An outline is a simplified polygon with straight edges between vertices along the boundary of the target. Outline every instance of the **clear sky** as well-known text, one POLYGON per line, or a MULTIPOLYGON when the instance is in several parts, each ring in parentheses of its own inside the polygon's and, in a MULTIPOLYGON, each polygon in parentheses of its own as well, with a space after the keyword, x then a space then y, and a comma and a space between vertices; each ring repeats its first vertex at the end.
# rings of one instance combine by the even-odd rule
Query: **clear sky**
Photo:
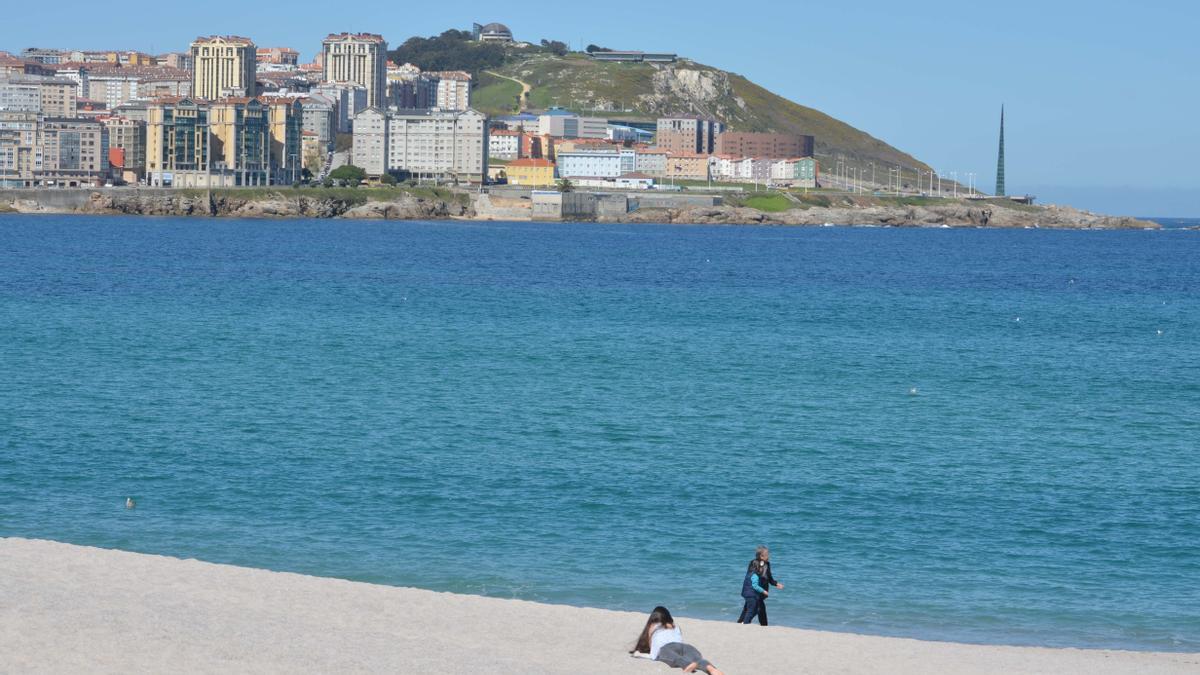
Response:
POLYGON ((887 2, 863 0, 851 3, 764 0, 601 3, 488 3, 472 0, 449 3, 293 0, 288 3, 211 0, 201 3, 157 3, 150 12, 131 2, 127 11, 80 0, 61 0, 51 3, 19 3, 0 26, 0 49, 16 52, 27 46, 134 49, 155 52, 182 50, 199 34, 236 34, 250 36, 259 46, 291 46, 310 60, 325 33, 346 30, 382 33, 392 45, 411 37, 493 21, 509 24, 519 40, 560 39, 576 47, 590 42, 614 48, 669 50, 745 76, 799 103, 822 110, 915 155, 945 173, 976 171, 978 185, 990 191, 994 181, 999 106, 1008 105, 1007 176, 1009 191, 1121 214, 1200 216, 1200 38, 1200 3, 1177 0, 1112 1, 1032 0, 887 2), (136 24, 137 16, 151 17, 155 23, 136 24))

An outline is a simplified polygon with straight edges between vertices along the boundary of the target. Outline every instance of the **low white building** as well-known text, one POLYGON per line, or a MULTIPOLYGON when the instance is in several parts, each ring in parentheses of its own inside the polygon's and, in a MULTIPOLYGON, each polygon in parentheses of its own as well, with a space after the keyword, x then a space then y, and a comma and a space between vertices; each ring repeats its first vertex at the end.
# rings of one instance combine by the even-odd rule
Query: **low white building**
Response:
POLYGON ((635 172, 653 176, 662 176, 666 175, 668 153, 666 151, 650 150, 641 150, 636 152, 635 167, 635 172))
POLYGON ((507 130, 490 130, 489 135, 489 157, 496 159, 513 160, 520 157, 521 147, 521 133, 507 130))
POLYGON ((569 151, 560 151, 555 154, 560 177, 567 178, 583 177, 592 178, 615 178, 627 172, 622 171, 623 158, 621 151, 614 149, 595 150, 589 149, 582 149, 569 151))

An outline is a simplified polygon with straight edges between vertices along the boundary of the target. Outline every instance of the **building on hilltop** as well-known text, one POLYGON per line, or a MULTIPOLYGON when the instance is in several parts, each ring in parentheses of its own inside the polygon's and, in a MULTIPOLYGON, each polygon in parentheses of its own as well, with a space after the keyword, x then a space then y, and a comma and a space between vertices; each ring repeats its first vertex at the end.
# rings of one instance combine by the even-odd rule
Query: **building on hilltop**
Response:
POLYGON ((250 39, 236 36, 198 37, 190 46, 193 65, 191 96, 211 100, 227 97, 243 97, 256 95, 256 47, 250 39))
POLYGON ((678 59, 678 55, 674 53, 667 53, 611 50, 589 51, 588 56, 592 59, 598 61, 625 62, 672 63, 678 59))
POLYGON ((509 28, 503 24, 497 23, 489 23, 485 25, 474 24, 472 33, 475 40, 482 42, 511 43, 514 41, 513 34, 509 28))
POLYGON ((338 83, 348 82, 358 84, 367 89, 367 106, 382 107, 386 105, 387 68, 386 63, 387 43, 381 35, 366 33, 341 33, 327 35, 322 44, 323 81, 338 83))

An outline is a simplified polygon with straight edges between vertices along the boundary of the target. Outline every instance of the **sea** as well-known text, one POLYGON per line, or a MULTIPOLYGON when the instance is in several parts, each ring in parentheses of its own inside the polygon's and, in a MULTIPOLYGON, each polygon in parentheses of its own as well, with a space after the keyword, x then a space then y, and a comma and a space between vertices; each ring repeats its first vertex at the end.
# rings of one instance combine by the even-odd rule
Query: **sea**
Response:
POLYGON ((0 219, 0 534, 434 590, 646 612, 660 603, 679 615, 735 621, 746 567, 759 543, 770 547, 775 576, 786 585, 768 600, 771 623, 826 630, 978 643, 1200 651, 1200 230, 1200 220, 1166 220, 1162 231, 725 227, 650 225, 212 219, 2 215, 0 219))

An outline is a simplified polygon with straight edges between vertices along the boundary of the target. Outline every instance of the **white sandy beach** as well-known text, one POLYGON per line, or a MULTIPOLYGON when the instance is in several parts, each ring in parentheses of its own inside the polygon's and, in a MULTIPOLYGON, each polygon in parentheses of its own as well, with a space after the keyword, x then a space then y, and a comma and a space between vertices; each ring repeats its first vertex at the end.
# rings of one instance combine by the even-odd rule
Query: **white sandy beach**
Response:
MULTIPOLYGON (((650 675, 674 672, 661 664, 629 657, 626 652, 644 621, 645 614, 551 605, 375 585, 41 541, 0 538, 0 672, 316 672, 357 671, 416 673, 624 673, 650 675)), ((749 673, 1200 673, 1200 655, 965 645, 772 627, 766 629, 677 617, 686 638, 728 674, 749 673)))

